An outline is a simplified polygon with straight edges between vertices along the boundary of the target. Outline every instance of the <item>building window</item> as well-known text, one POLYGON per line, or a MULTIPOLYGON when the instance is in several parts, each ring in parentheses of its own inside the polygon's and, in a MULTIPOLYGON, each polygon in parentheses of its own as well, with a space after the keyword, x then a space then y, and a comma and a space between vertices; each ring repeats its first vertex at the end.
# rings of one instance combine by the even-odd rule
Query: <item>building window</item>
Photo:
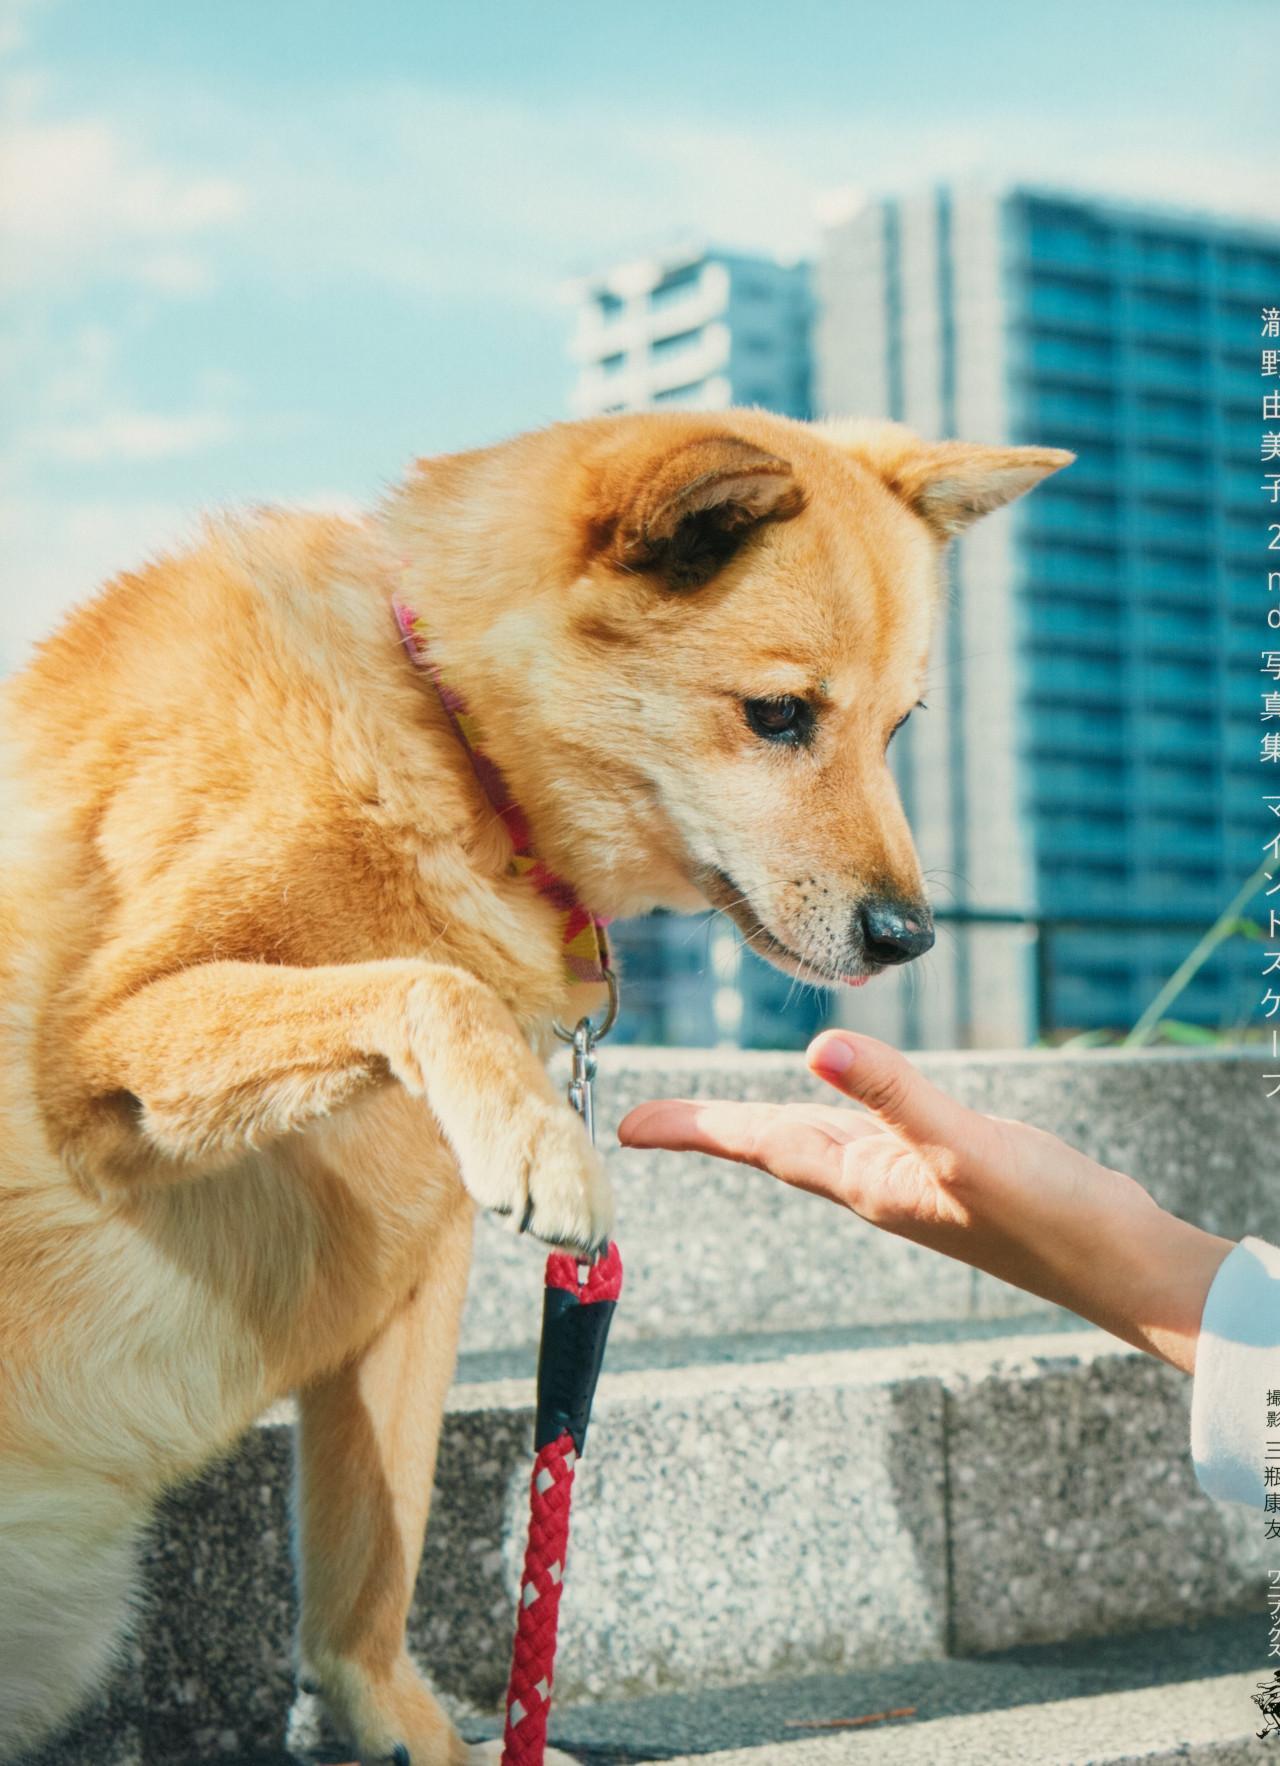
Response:
POLYGON ((659 359, 698 342, 703 335, 701 328, 692 328, 670 335, 654 339, 651 345, 652 356, 659 359))
POLYGON ((1194 332, 1200 327, 1201 303, 1197 295, 1169 290, 1158 291, 1146 289, 1135 294, 1131 309, 1131 317, 1134 328, 1140 332, 1152 330, 1183 332, 1194 332))
POLYGON ((1037 271, 1032 274, 1028 304, 1031 317, 1043 324, 1065 324, 1084 329, 1110 323, 1112 314, 1112 291, 1109 284, 1100 280, 1089 280, 1051 276, 1037 271))
POLYGON ((670 273, 650 292, 649 303, 652 309, 659 310, 679 300, 696 289, 701 277, 702 264, 695 263, 670 273))
POLYGON ((1046 206, 1036 205, 1030 209, 1027 240, 1028 253, 1035 259, 1045 259, 1066 265, 1105 266, 1110 255, 1111 236, 1108 230, 1095 222, 1084 212, 1068 208, 1056 209, 1046 206))
POLYGON ((1146 393, 1139 398, 1137 410, 1139 427, 1143 433, 1166 437, 1184 439, 1198 447, 1203 444, 1206 418, 1206 407, 1198 400, 1146 393))
POLYGON ((1083 333, 1074 335, 1045 331, 1032 331, 1030 338, 1030 365, 1034 371, 1044 374, 1081 374, 1091 377, 1112 372, 1115 352, 1111 342, 1105 335, 1083 333))
POLYGON ((706 384, 704 379, 654 391, 652 397, 654 403, 671 403, 690 400, 705 393, 706 384))
POLYGON ((1150 234, 1139 234, 1133 239, 1132 254, 1140 274, 1144 272, 1159 276, 1194 277, 1199 267, 1200 251, 1198 243, 1184 238, 1150 234))

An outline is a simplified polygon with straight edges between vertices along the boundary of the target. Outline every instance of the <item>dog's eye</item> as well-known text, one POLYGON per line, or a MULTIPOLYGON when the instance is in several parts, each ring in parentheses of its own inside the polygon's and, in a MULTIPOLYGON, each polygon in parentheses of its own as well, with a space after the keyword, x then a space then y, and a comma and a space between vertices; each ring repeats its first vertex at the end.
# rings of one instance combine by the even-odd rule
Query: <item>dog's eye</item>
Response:
POLYGON ((923 700, 916 702, 916 706, 907 710, 890 731, 886 744, 886 749, 894 737, 910 718, 914 709, 927 709, 926 703, 923 700))
POLYGON ((769 699, 752 699, 744 701, 744 711, 748 725, 755 734, 769 741, 796 744, 806 742, 813 731, 814 715, 812 707, 805 700, 792 696, 769 699))

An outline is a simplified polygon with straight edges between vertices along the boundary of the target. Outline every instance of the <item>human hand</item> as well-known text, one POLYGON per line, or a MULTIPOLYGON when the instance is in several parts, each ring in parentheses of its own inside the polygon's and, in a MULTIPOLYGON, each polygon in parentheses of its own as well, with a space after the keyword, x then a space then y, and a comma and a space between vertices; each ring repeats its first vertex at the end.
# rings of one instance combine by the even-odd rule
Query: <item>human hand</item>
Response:
POLYGON ((946 1254, 1060 1305, 1189 1372, 1209 1282, 1234 1242, 1205 1232, 1165 1212, 1136 1180, 1099 1164, 1045 1130, 967 1109, 928 1081, 902 1054, 869 1037, 833 1030, 818 1037, 807 1052, 810 1069, 866 1108, 864 1112, 802 1103, 784 1105, 663 1100, 642 1104, 628 1114, 618 1130, 623 1145, 698 1151, 756 1166, 790 1185, 828 1197, 881 1228, 946 1254))

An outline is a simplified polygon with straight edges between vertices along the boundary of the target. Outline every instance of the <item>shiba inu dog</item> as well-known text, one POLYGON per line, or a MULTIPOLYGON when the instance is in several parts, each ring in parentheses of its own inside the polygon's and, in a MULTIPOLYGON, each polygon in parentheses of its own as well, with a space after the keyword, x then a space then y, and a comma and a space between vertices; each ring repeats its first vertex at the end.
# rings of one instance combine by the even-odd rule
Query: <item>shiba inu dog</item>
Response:
POLYGON ((0 695, 0 1752, 29 1746, 64 1722, 108 1671, 149 1514, 160 1494, 230 1447, 268 1403, 292 1392, 298 1403, 299 1664, 362 1759, 454 1766, 471 1758, 403 1646, 478 1205, 555 1244, 597 1246, 611 1231, 612 1203, 599 1159, 543 1069, 552 1024, 599 1005, 600 985, 566 962, 565 912, 609 916, 720 906, 767 958, 813 980, 856 983, 928 949, 933 925, 885 751, 919 697, 946 539, 1072 459, 1064 451, 927 443, 894 424, 805 424, 752 411, 625 416, 562 425, 468 454, 423 460, 364 522, 272 511, 211 523, 192 549, 119 578, 69 619, 0 695), (514 865, 511 814, 498 814, 485 770, 508 789, 537 858, 514 865), (413 667, 394 608, 408 608, 429 667, 413 667))

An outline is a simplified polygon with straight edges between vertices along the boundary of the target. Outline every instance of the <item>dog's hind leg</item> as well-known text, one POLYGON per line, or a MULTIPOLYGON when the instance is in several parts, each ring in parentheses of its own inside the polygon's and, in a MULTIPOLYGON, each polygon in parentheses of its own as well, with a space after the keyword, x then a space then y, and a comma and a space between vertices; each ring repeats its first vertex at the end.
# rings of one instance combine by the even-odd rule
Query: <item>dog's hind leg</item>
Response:
POLYGON ((407 1655, 404 1632, 423 1544, 444 1401, 454 1370, 458 1329, 466 1286, 475 1211, 462 1193, 432 1236, 426 1265, 413 1295, 360 1357, 299 1394, 297 1508, 301 1592, 300 1680, 315 1687, 334 1726, 358 1751, 361 1761, 394 1760, 405 1766, 464 1766, 469 1753, 407 1655))
POLYGON ((14 1759, 63 1727, 109 1677, 130 1618, 137 1568, 137 1544, 144 1518, 121 1506, 119 1492, 93 1478, 52 1476, 46 1469, 0 1463, 0 1760, 14 1759))

